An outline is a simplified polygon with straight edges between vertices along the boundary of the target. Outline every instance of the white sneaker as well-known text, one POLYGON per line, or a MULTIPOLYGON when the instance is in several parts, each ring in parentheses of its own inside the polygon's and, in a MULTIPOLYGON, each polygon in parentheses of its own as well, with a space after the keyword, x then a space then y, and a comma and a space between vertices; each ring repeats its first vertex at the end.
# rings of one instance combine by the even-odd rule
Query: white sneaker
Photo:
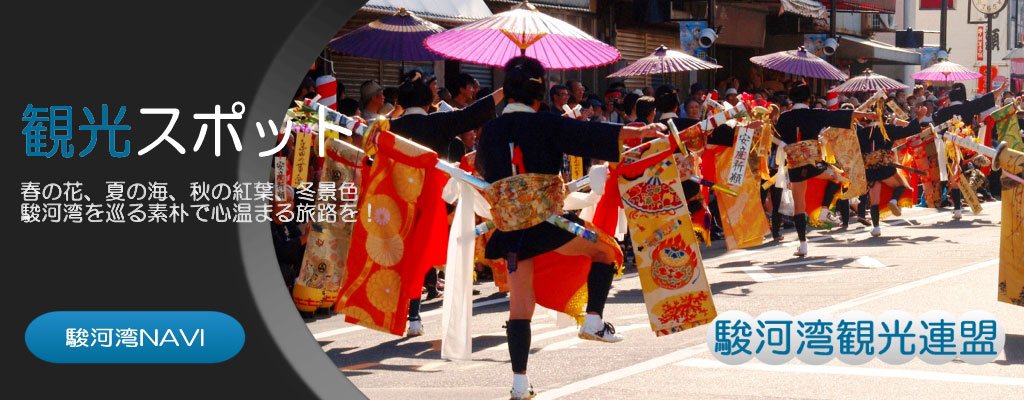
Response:
POLYGON ((808 253, 808 245, 806 241, 801 241, 795 253, 794 251, 794 256, 802 257, 807 255, 808 253))
POLYGON ((424 329, 421 320, 415 320, 413 321, 409 321, 409 327, 408 325, 406 336, 409 337, 415 337, 420 336, 424 334, 424 329))
POLYGON ((510 393, 510 400, 518 400, 531 399, 536 395, 532 387, 529 383, 527 375, 523 374, 513 374, 513 384, 510 393))
POLYGON ((832 212, 827 209, 823 209, 821 213, 820 212, 820 217, 821 221, 826 222, 830 222, 834 226, 838 226, 842 225, 841 216, 837 213, 832 212))
POLYGON ((587 340, 601 341, 609 343, 616 343, 624 340, 624 337, 616 333, 613 325, 602 320, 600 316, 587 314, 585 320, 578 333, 579 338, 587 340))
POLYGON ((952 219, 955 220, 961 220, 962 218, 962 210, 956 209, 958 210, 954 210, 953 213, 952 219))
POLYGON ((891 199, 888 204, 888 207, 891 213, 895 216, 901 216, 902 212, 901 210, 896 199, 891 199))
POLYGON ((871 234, 872 237, 877 237, 881 236, 881 231, 879 226, 877 226, 872 229, 871 234))

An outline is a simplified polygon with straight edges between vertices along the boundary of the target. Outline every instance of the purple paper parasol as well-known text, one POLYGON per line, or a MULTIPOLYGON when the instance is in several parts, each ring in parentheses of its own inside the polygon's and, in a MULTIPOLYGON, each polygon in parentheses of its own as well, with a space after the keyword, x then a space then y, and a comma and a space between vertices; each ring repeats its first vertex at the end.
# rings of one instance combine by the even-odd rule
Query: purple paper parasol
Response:
POLYGON ((908 89, 907 86, 883 75, 874 73, 870 70, 865 70, 863 74, 849 79, 828 92, 845 93, 868 92, 875 92, 879 90, 887 91, 908 89))
POLYGON ((657 48, 651 55, 642 58, 636 61, 624 68, 608 76, 608 78, 639 76, 667 73, 682 72, 723 68, 719 65, 708 62, 679 51, 669 49, 663 45, 657 48))
POLYGON ((498 67, 504 66, 510 59, 524 54, 537 59, 548 69, 572 69, 596 67, 617 61, 621 56, 617 49, 593 38, 584 32, 568 23, 539 12, 532 4, 525 0, 510 10, 431 36, 424 41, 427 48, 446 57, 472 63, 498 67))
POLYGON ((948 61, 942 61, 911 75, 916 80, 939 81, 958 81, 980 79, 983 75, 959 64, 948 61))
POLYGON ((427 50, 423 45, 424 39, 433 34, 444 31, 442 27, 419 17, 402 8, 395 15, 381 18, 333 40, 327 44, 330 49, 349 55, 387 61, 429 61, 442 60, 442 57, 427 50))
POLYGON ((795 50, 783 51, 759 56, 751 57, 750 61, 763 67, 774 70, 794 75, 815 78, 830 80, 845 80, 849 78, 846 74, 836 68, 823 59, 809 52, 802 46, 795 50))

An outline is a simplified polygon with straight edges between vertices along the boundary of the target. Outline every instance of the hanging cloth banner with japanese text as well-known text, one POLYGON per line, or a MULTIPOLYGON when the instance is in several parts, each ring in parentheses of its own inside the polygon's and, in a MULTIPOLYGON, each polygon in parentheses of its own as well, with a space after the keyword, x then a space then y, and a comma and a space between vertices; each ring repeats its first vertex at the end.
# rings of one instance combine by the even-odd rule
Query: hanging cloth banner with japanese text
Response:
MULTIPOLYGON (((760 191, 760 182, 748 166, 750 164, 744 164, 742 185, 730 187, 736 192, 737 196, 722 195, 716 196, 727 250, 731 250, 758 246, 763 244, 765 233, 769 231, 769 225, 761 202, 760 191)), ((733 174, 732 167, 736 163, 727 156, 727 148, 718 148, 723 151, 718 152, 716 159, 716 180, 723 181, 733 174)), ((738 133, 737 141, 741 138, 738 133)), ((712 151, 719 149, 708 149, 712 151)))
MULTIPOLYGON (((752 147, 755 134, 755 130, 744 125, 736 127, 736 136, 731 161, 727 168, 719 168, 719 170, 728 170, 725 182, 733 186, 742 186, 748 171, 747 165, 750 158, 750 151, 752 147)), ((723 181, 721 174, 718 181, 723 181)))
POLYGON ((335 209, 333 216, 323 219, 317 218, 317 222, 312 222, 301 266, 293 291, 293 300, 300 311, 309 312, 319 308, 331 308, 337 299, 344 270, 344 262, 348 256, 354 223, 346 218, 343 210, 347 207, 354 207, 355 196, 347 198, 340 189, 348 185, 358 186, 360 171, 359 166, 364 158, 364 153, 356 147, 333 138, 327 145, 327 156, 319 180, 321 187, 334 187, 333 196, 318 196, 315 206, 317 210, 335 209))
POLYGON ((309 164, 311 156, 311 149, 313 141, 313 136, 311 132, 299 130, 304 128, 308 130, 308 126, 300 124, 295 124, 293 130, 295 137, 295 152, 293 158, 291 184, 292 187, 297 188, 308 179, 309 164))

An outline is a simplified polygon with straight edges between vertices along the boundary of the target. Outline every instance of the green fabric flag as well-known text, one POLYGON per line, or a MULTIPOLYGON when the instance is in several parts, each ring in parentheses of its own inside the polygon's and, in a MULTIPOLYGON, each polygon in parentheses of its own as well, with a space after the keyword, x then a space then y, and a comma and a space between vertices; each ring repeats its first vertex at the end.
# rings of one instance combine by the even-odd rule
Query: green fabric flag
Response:
POLYGON ((1024 142, 1021 135, 1020 128, 1016 114, 1016 109, 1014 104, 1010 104, 995 111, 990 115, 995 121, 995 130, 998 135, 993 137, 1006 142, 1009 148, 1024 152, 1024 142))

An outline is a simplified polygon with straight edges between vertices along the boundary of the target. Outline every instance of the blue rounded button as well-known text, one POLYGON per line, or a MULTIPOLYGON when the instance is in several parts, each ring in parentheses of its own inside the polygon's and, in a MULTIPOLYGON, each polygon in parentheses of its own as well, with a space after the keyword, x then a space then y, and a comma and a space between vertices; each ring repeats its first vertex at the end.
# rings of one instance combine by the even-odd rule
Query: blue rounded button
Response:
POLYGON ((245 332, 238 321, 224 313, 208 311, 58 311, 44 314, 32 321, 26 330, 25 341, 30 352, 42 360, 53 363, 217 363, 230 359, 240 351, 245 341, 245 332))

